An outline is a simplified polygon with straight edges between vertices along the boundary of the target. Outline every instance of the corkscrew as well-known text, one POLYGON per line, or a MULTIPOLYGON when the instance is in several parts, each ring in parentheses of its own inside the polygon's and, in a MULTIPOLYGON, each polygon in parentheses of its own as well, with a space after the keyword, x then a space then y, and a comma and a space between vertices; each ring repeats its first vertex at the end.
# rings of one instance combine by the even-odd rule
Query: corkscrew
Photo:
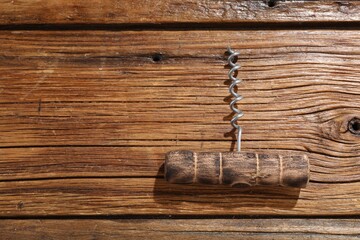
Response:
POLYGON ((234 117, 230 121, 232 126, 236 129, 237 129, 237 151, 240 152, 241 148, 241 142, 242 128, 237 124, 237 120, 243 116, 243 112, 242 111, 238 109, 236 105, 238 101, 242 100, 243 97, 235 91, 235 87, 240 83, 242 82, 241 80, 237 78, 235 74, 236 74, 240 67, 240 65, 236 63, 236 59, 235 58, 241 54, 239 53, 234 51, 229 47, 227 51, 228 55, 229 53, 228 60, 228 64, 231 68, 228 73, 228 78, 232 81, 229 87, 229 91, 232 95, 234 98, 230 103, 230 109, 235 113, 234 117))
POLYGON ((274 186, 297 187, 295 188, 305 187, 309 181, 309 160, 306 155, 280 154, 272 152, 261 153, 243 152, 241 150, 242 127, 237 122, 243 116, 243 112, 237 107, 237 103, 243 98, 237 91, 237 87, 242 81, 237 76, 240 66, 237 62, 237 58, 240 54, 229 47, 226 52, 228 55, 227 61, 230 68, 228 73, 228 77, 231 81, 229 87, 229 91, 233 98, 230 103, 230 109, 235 113, 230 122, 233 127, 237 130, 237 151, 229 152, 195 152, 188 150, 181 150, 168 152, 165 157, 164 167, 166 180, 171 183, 188 184, 194 183, 207 184, 222 184, 237 187, 245 187, 261 185, 266 186, 274 186))

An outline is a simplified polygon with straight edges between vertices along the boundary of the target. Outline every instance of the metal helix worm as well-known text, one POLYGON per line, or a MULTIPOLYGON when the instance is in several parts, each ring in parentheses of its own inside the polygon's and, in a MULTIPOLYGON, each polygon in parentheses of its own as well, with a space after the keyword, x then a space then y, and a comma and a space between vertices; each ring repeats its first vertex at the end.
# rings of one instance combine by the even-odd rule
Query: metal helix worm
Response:
POLYGON ((240 65, 236 63, 236 57, 240 55, 241 54, 235 51, 233 51, 230 47, 226 50, 229 55, 227 60, 228 64, 231 68, 228 73, 228 77, 232 82, 229 87, 229 91, 232 95, 234 98, 230 103, 230 108, 235 114, 233 118, 232 118, 230 122, 232 126, 236 129, 237 129, 237 151, 239 152, 241 149, 241 142, 242 128, 237 124, 237 120, 243 116, 243 112, 239 109, 237 108, 236 103, 241 100, 242 100, 242 96, 236 92, 235 88, 238 84, 242 82, 243 81, 235 77, 238 70, 239 68, 240 70, 240 65))

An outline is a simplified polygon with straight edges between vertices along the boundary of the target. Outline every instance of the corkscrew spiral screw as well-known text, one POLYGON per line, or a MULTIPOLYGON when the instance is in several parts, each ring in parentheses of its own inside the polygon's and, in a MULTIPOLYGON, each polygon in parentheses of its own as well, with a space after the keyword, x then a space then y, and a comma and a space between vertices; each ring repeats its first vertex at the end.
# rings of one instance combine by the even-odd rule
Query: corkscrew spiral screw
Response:
POLYGON ((232 118, 230 122, 232 126, 236 129, 237 129, 237 151, 240 152, 241 148, 241 143, 242 127, 237 124, 237 120, 243 116, 244 115, 242 111, 236 107, 237 103, 237 102, 243 99, 243 96, 242 96, 236 92, 238 91, 234 88, 243 81, 236 77, 237 73, 237 72, 240 68, 240 65, 236 63, 237 59, 236 58, 241 54, 237 52, 228 47, 227 51, 228 57, 227 62, 228 60, 228 64, 231 68, 228 73, 228 78, 232 81, 229 87, 229 91, 232 95, 234 98, 230 103, 230 108, 235 114, 233 118, 232 118))

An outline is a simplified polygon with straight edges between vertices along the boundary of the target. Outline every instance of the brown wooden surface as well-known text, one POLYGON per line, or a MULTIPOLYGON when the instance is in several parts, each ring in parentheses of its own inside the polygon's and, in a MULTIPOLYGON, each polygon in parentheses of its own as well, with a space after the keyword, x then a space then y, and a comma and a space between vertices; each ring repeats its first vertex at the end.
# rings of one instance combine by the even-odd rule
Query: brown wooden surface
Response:
POLYGON ((359 215, 360 207, 359 137, 347 131, 348 120, 359 116, 359 96, 360 34, 357 30, 247 31, 157 31, 21 31, 0 31, 1 56, 0 60, 1 82, 0 114, 1 174, 0 190, 1 194, 0 212, 2 216, 161 214, 253 214, 270 215, 275 214, 298 215, 359 215), (308 154, 310 159, 311 181, 306 189, 300 190, 255 188, 243 192, 226 188, 191 186, 170 186, 165 183, 161 166, 166 152, 170 150, 189 149, 196 151, 227 151, 233 148, 228 102, 229 102, 223 53, 228 45, 241 51, 240 61, 242 68, 239 74, 245 81, 238 90, 245 96, 239 107, 246 113, 240 124, 244 127, 243 149, 259 151, 269 149, 283 153, 288 150, 308 154), (156 62, 151 58, 157 53, 163 53, 163 59, 156 62))
POLYGON ((259 187, 242 190, 235 188, 220 186, 173 185, 166 182, 162 179, 146 178, 137 178, 97 178, 61 179, 0 182, 1 204, 1 213, 3 217, 18 216, 45 216, 118 215, 128 214, 132 215, 141 214, 156 215, 160 214, 195 215, 269 215, 314 216, 318 215, 327 216, 343 215, 356 216, 360 214, 359 201, 359 183, 333 184, 310 183, 308 187, 302 190, 290 188, 274 187, 269 188, 259 187))
POLYGON ((9 0, 0 2, 0 24, 99 24, 120 23, 124 24, 139 23, 210 23, 229 23, 260 22, 264 23, 275 22, 320 22, 324 21, 331 22, 351 22, 360 21, 360 2, 356 0, 326 0, 318 1, 310 0, 300 1, 284 0, 280 1, 268 0, 231 0, 225 1, 189 0, 185 1, 179 0, 149 0, 145 1, 135 0, 130 1, 126 0, 72 0, 68 1, 50 0, 24 1, 9 0))
POLYGON ((238 239, 359 239, 360 193, 360 90, 359 86, 360 48, 360 2, 355 0, 325 1, 251 1, 139 0, 69 1, 9 1, 0 1, 0 52, 0 217, 0 239, 238 239), (198 151, 228 151, 234 148, 234 134, 229 123, 230 115, 224 52, 229 45, 241 52, 239 76, 245 81, 238 89, 245 96, 239 106, 246 113, 240 122, 244 129, 242 147, 245 151, 289 153, 306 154, 310 157, 311 180, 306 189, 295 189, 258 187, 240 190, 229 187, 167 184, 163 179, 164 154, 169 151, 183 149, 198 151), (230 217, 268 215, 269 219, 230 219, 230 217), (150 219, 172 217, 185 219, 150 219), (287 216, 296 218, 269 218, 287 216))
POLYGON ((0 224, 2 239, 26 239, 28 240, 47 239, 152 239, 156 240, 161 239, 179 239, 183 240, 194 239, 204 239, 208 240, 223 239, 238 239, 263 240, 278 239, 282 240, 291 239, 312 239, 316 240, 331 239, 360 239, 360 224, 358 220, 354 219, 246 219, 160 219, 154 220, 150 219, 96 220, 52 220, 36 219, 34 220, 0 220, 0 224))

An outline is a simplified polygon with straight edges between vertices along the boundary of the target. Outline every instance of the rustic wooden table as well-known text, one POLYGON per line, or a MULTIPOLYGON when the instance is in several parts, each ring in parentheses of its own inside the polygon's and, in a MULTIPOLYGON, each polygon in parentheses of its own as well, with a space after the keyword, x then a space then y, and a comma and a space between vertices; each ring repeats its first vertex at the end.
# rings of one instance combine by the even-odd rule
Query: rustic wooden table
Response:
POLYGON ((360 70, 360 1, 302 1, 230 0, 226 1, 166 0, 116 0, 60 1, 54 0, 20 1, 0 1, 0 217, 1 239, 232 239, 241 237, 245 239, 360 239, 360 70), (199 151, 230 151, 234 146, 234 133, 230 124, 229 96, 224 53, 228 45, 240 51, 239 62, 242 66, 239 76, 245 81, 238 89, 245 96, 239 107, 246 113, 240 122, 244 129, 243 150, 260 151, 268 149, 284 152, 290 150, 309 155, 311 166, 311 181, 306 189, 263 188, 237 189, 225 187, 190 185, 171 185, 164 182, 162 165, 166 151, 184 149, 199 151))

